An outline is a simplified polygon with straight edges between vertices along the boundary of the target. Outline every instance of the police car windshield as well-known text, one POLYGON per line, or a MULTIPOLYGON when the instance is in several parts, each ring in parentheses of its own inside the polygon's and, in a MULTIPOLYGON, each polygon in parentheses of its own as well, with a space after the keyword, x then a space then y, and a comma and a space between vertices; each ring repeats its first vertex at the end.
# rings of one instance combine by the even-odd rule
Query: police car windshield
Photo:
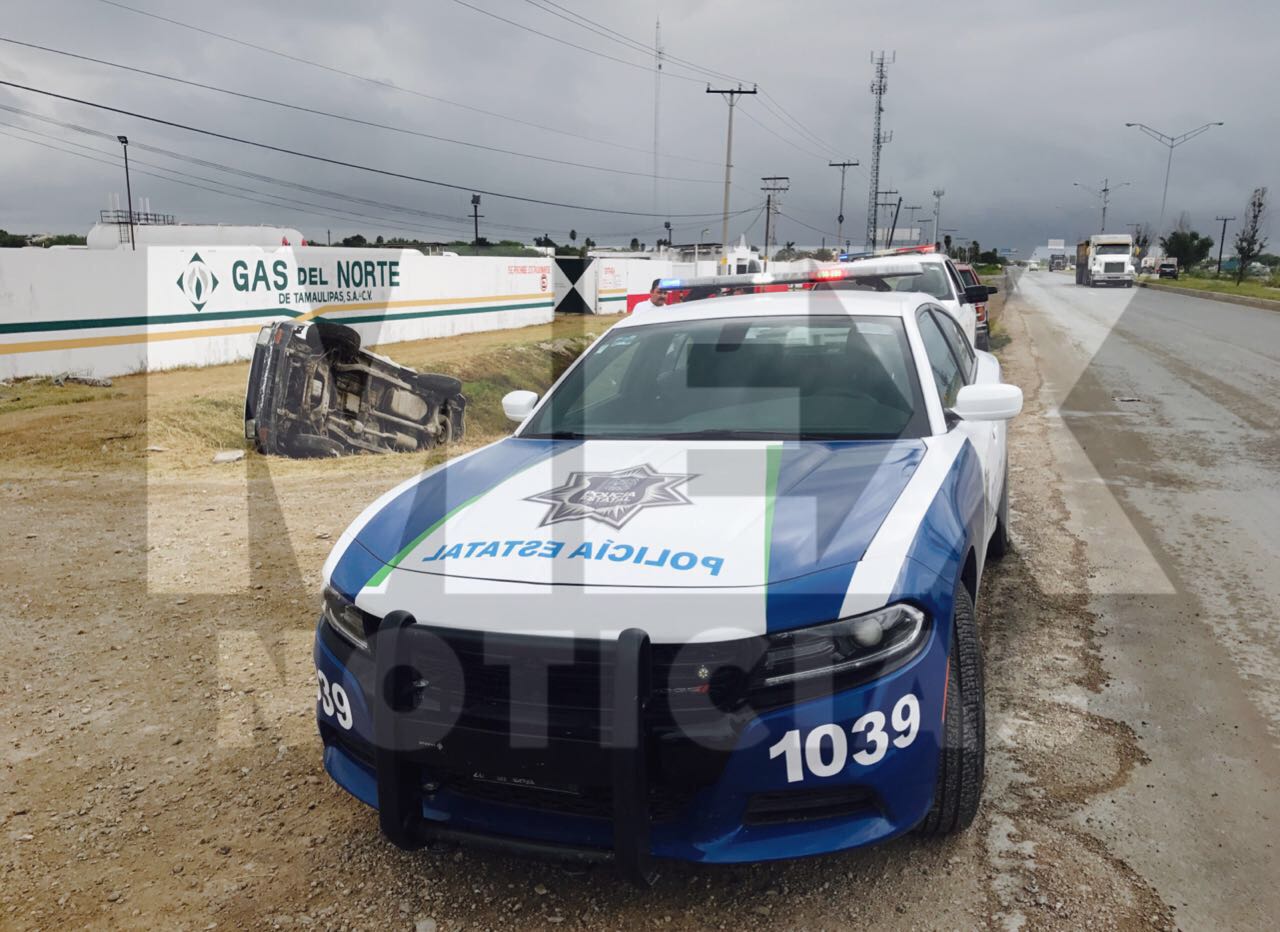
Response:
POLYGON ((521 432, 523 437, 613 439, 659 438, 845 440, 920 437, 928 433, 927 417, 902 321, 891 318, 835 316, 788 316, 655 323, 641 327, 619 329, 603 337, 571 371, 521 432))

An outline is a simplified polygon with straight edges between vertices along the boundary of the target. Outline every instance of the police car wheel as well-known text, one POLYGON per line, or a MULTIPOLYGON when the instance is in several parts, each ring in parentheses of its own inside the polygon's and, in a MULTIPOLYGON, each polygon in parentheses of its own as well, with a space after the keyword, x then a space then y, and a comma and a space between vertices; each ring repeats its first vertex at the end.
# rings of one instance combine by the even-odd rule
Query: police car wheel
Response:
POLYGON ((1008 473, 1006 466, 1003 490, 996 514, 996 526, 988 545, 987 555, 989 560, 998 561, 1004 557, 1010 549, 1009 526, 1009 506, 1008 473))
POLYGON ((943 742, 932 808, 916 829, 921 835, 942 836, 962 832, 972 823, 979 807, 985 772, 985 713, 982 657, 972 600, 962 583, 956 589, 943 734, 943 742))

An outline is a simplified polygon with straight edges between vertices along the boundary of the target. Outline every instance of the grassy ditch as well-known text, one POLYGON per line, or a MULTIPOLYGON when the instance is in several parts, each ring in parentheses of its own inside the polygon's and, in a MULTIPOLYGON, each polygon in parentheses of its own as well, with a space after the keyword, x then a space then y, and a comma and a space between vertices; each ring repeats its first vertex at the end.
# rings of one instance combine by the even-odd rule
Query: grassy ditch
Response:
MULTIPOLYGON (((69 383, 60 386, 48 379, 25 379, 0 385, 0 433, 7 439, 3 473, 29 468, 81 471, 146 465, 147 469, 206 467, 217 450, 244 448, 243 409, 248 363, 121 376, 105 389, 69 383)), ((512 428, 501 412, 501 395, 518 388, 544 392, 574 359, 617 318, 611 317, 558 318, 554 323, 515 330, 493 331, 375 347, 376 351, 420 371, 444 373, 462 379, 468 400, 466 440, 432 457, 442 458, 504 436, 512 428)), ((404 456, 421 460, 421 453, 342 458, 363 469, 405 469, 404 456)), ((311 468, 300 462, 272 460, 284 472, 311 468)))
POLYGON ((1144 276, 1143 281, 1147 282, 1222 294, 1271 300, 1280 302, 1280 288, 1271 286, 1256 279, 1246 279, 1237 285, 1234 278, 1224 277, 1220 278, 1181 276, 1175 280, 1166 279, 1162 280, 1149 276, 1144 276))

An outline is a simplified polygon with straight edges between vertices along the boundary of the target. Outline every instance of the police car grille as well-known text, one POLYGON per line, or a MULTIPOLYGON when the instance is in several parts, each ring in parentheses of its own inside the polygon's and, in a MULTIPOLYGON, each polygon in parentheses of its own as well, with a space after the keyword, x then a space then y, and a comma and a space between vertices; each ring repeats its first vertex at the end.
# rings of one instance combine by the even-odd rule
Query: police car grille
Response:
MULTIPOLYGON (((611 792, 606 788, 588 788, 570 791, 465 778, 451 780, 446 786, 449 791, 473 799, 496 804, 590 818, 609 819, 613 814, 611 792)), ((649 815, 653 822, 673 821, 687 808, 695 792, 693 787, 654 786, 649 791, 649 815)))
MULTIPOLYGON (((457 716, 457 723, 486 730, 546 734, 588 740, 599 738, 613 701, 610 644, 593 640, 483 634, 435 629, 457 662, 442 654, 416 658, 417 690, 414 705, 457 716)), ((651 697, 647 713, 649 727, 662 730, 693 726, 724 717, 724 713, 741 707, 746 698, 747 672, 755 656, 750 642, 728 642, 702 645, 654 645, 651 652, 651 697)))

